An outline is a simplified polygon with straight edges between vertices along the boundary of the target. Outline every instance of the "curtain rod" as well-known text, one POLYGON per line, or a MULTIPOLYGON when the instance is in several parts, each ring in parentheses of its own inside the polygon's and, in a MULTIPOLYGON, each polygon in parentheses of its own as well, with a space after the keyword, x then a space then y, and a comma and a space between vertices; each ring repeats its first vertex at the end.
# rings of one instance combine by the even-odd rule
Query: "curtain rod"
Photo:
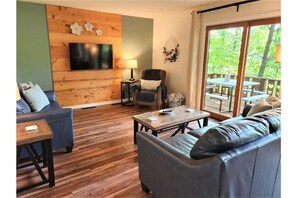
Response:
POLYGON ((260 1, 258 0, 245 0, 247 1, 238 2, 225 5, 217 7, 204 10, 200 11, 197 11, 197 14, 208 12, 221 9, 229 7, 236 6, 237 8, 237 13, 239 10, 239 6, 242 4, 253 3, 251 2, 260 1))

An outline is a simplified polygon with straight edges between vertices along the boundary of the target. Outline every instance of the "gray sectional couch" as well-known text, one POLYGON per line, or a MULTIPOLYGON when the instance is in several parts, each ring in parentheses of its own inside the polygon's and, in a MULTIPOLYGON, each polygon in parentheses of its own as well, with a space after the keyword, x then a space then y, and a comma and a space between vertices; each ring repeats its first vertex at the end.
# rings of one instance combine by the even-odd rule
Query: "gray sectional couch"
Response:
MULTIPOLYGON (((70 108, 62 108, 56 100, 55 93, 54 91, 44 91, 50 103, 46 106, 39 112, 28 112, 28 105, 24 98, 20 99, 16 104, 17 116, 17 123, 30 121, 42 119, 45 119, 52 130, 53 134, 52 146, 53 150, 63 150, 68 152, 72 152, 73 147, 74 143, 73 122, 73 110, 70 108)), ((39 154, 41 151, 40 144, 35 144, 35 148, 39 154)), ((20 155, 20 158, 23 158, 27 156, 26 152, 23 151, 20 155)))
POLYGON ((157 198, 168 197, 172 198, 179 197, 181 198, 204 197, 280 197, 281 131, 281 109, 273 109, 247 117, 241 117, 233 118, 211 126, 209 126, 162 140, 146 132, 137 132, 139 171, 139 177, 144 191, 153 193, 157 198))

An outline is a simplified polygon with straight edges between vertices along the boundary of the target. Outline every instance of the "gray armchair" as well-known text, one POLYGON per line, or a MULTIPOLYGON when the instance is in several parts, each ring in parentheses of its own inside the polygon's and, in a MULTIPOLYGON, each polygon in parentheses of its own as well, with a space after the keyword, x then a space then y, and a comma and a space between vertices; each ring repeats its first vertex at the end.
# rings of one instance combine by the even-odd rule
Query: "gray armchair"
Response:
POLYGON ((161 80, 161 83, 159 87, 157 87, 157 90, 146 90, 141 87, 141 85, 137 85, 133 87, 134 93, 134 99, 136 107, 140 105, 149 106, 156 106, 157 109, 161 108, 162 105, 164 108, 164 100, 166 99, 167 95, 167 87, 165 84, 166 75, 166 71, 157 69, 148 69, 143 71, 142 70, 140 78, 146 80, 161 80))

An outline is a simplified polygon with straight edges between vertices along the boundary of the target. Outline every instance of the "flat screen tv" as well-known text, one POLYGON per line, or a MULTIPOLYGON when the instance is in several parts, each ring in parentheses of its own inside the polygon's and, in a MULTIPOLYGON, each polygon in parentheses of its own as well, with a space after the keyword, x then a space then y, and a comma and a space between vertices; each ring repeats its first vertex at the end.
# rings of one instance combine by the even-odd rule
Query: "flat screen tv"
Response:
POLYGON ((70 61, 70 66, 71 70, 87 70, 108 69, 112 69, 113 67, 113 49, 111 44, 100 44, 78 43, 69 43, 70 61))

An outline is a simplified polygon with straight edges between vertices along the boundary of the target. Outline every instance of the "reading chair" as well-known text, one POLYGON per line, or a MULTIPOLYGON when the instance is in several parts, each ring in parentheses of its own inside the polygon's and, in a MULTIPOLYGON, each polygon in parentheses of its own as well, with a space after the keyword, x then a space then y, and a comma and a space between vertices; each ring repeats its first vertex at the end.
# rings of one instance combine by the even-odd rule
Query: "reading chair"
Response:
POLYGON ((167 87, 165 84, 166 75, 166 71, 158 69, 147 69, 143 71, 141 71, 140 78, 140 85, 137 85, 133 86, 134 94, 134 99, 136 107, 140 105, 149 106, 154 106, 158 109, 165 106, 164 105, 164 100, 166 99, 167 93, 167 87))

